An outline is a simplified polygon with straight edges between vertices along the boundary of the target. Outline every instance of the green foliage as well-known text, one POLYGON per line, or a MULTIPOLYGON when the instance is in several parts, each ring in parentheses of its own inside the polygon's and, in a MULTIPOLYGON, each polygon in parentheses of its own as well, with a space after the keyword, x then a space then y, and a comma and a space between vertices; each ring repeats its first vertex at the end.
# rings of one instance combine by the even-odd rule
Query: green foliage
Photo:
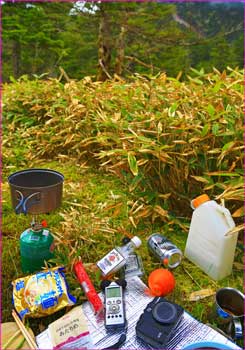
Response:
POLYGON ((51 77, 54 74, 58 63, 66 54, 66 49, 62 38, 62 34, 72 4, 64 3, 60 6, 56 3, 38 3, 38 5, 25 3, 10 3, 8 2, 3 4, 3 16, 2 20, 3 32, 3 80, 8 79, 10 74, 17 78, 24 74, 40 74, 48 72, 51 77), (12 67, 9 66, 12 61, 12 67))
POLYGON ((85 3, 83 9, 73 2, 38 2, 34 3, 4 2, 2 9, 3 65, 3 81, 9 81, 11 76, 18 78, 26 73, 29 77, 40 76, 45 72, 50 77, 58 77, 60 73, 59 66, 65 70, 70 78, 80 79, 86 76, 96 76, 98 70, 99 32, 103 15, 107 18, 107 29, 104 33, 110 62, 106 68, 112 77, 115 72, 115 67, 119 54, 119 38, 123 26, 125 30, 125 35, 122 41, 123 61, 123 76, 129 76, 133 73, 148 74, 155 74, 159 72, 165 72, 170 76, 176 76, 182 71, 182 79, 186 79, 190 66, 199 69, 204 68, 206 73, 212 71, 212 67, 223 70, 226 66, 243 68, 243 3, 232 6, 227 4, 195 3, 118 2, 89 3, 85 3), (181 20, 173 19, 176 13, 181 20))
POLYGON ((27 159, 32 162, 37 158, 74 159, 79 162, 86 160, 95 164, 99 163, 102 168, 119 176, 127 185, 129 192, 134 195, 135 204, 131 210, 131 223, 135 227, 148 217, 153 221, 159 218, 166 223, 173 219, 179 225, 178 216, 190 217, 189 203, 192 198, 203 192, 209 193, 210 197, 226 200, 229 207, 236 217, 243 215, 240 209, 243 202, 243 115, 242 107, 243 85, 242 71, 229 69, 222 73, 215 69, 213 73, 206 74, 203 69, 199 70, 192 69, 192 76, 189 76, 189 82, 183 82, 167 77, 163 74, 146 78, 138 76, 129 83, 114 81, 95 83, 88 77, 78 82, 72 81, 63 85, 58 80, 38 81, 21 80, 4 86, 5 121, 4 126, 6 132, 3 144, 10 146, 4 149, 3 160, 6 165, 12 165, 17 157, 18 165, 24 164, 27 159))

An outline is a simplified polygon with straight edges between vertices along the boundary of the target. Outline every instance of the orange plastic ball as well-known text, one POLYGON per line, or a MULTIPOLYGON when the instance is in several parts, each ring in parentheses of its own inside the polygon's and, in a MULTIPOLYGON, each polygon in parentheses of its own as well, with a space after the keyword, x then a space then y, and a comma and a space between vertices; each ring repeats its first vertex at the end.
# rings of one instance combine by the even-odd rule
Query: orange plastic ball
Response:
POLYGON ((150 291, 150 293, 154 296, 164 296, 172 292, 175 286, 175 279, 173 273, 166 269, 160 268, 151 272, 148 278, 148 284, 150 291))

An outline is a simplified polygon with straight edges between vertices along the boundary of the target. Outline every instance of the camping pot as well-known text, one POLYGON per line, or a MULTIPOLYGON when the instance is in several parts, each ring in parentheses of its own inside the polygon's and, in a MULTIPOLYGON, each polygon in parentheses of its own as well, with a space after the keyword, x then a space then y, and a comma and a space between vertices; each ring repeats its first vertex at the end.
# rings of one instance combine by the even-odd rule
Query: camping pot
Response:
POLYGON ((17 214, 21 213, 28 214, 26 213, 35 214, 48 213, 60 206, 62 198, 62 193, 64 177, 62 174, 56 171, 47 169, 26 169, 28 170, 19 171, 12 174, 8 177, 8 182, 10 187, 12 204, 17 214))

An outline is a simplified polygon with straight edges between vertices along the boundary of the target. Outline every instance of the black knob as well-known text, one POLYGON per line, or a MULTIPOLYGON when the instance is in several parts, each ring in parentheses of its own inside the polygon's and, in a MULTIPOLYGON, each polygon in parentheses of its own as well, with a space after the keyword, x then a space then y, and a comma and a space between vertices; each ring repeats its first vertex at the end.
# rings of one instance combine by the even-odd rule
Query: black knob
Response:
POLYGON ((103 280, 100 285, 101 289, 104 291, 106 287, 108 287, 110 285, 111 281, 109 280, 103 280))
POLYGON ((122 287, 124 289, 125 289, 127 285, 127 281, 124 279, 119 279, 115 282, 122 287))

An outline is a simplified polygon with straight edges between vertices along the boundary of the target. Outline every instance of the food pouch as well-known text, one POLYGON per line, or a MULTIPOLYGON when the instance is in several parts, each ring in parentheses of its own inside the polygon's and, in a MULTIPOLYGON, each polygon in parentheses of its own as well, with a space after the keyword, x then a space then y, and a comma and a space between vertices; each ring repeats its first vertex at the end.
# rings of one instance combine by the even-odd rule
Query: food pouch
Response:
POLYGON ((75 304, 76 298, 69 294, 67 284, 64 273, 64 267, 54 267, 25 277, 19 278, 12 282, 13 288, 13 303, 16 310, 21 318, 22 319, 27 316, 35 318, 46 316, 51 314, 61 309, 66 306, 75 304))

